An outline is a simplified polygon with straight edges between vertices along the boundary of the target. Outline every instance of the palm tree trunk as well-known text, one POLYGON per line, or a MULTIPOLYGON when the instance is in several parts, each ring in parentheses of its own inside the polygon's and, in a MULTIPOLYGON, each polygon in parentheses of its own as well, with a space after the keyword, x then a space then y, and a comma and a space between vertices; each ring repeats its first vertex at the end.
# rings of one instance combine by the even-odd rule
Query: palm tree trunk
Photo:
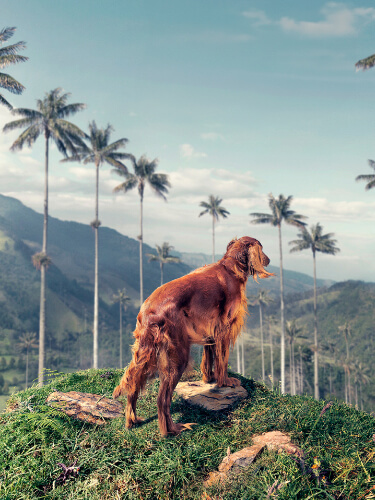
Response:
POLYGON ((350 374, 350 370, 348 367, 348 402, 350 406, 351 403, 351 385, 350 374))
POLYGON ((160 262, 161 278, 161 287, 163 284, 163 262, 160 262))
POLYGON ((313 251, 313 266, 314 276, 313 274, 314 280, 314 398, 318 400, 320 395, 319 394, 319 384, 318 361, 318 334, 317 311, 317 298, 316 275, 316 258, 315 251, 313 251))
POLYGON ((263 322, 262 305, 260 301, 259 300, 259 305, 260 323, 260 327, 261 353, 262 373, 262 379, 264 382, 265 378, 265 372, 264 353, 264 348, 263 329, 263 322))
POLYGON ((285 394, 285 334, 285 330, 284 307, 284 297, 283 276, 282 249, 281 224, 278 225, 279 241, 280 263, 280 300, 281 322, 281 351, 280 355, 281 373, 281 390, 282 394, 285 394))
POLYGON ((26 360, 26 372, 25 389, 29 388, 28 387, 28 372, 29 356, 29 350, 27 347, 26 360))
POLYGON ((124 367, 123 366, 122 351, 123 351, 122 340, 122 302, 121 299, 119 303, 120 311, 120 337, 119 341, 120 339, 119 345, 120 343, 120 357, 119 355, 120 368, 124 367))
POLYGON ((303 362, 302 349, 300 349, 300 394, 303 394, 303 362))
POLYGON ((294 345, 294 341, 292 341, 292 347, 291 345, 292 351, 292 391, 292 395, 296 395, 296 375, 295 360, 294 345))
POLYGON ((237 363, 237 373, 241 373, 241 365, 240 348, 240 343, 238 340, 236 344, 237 363))
POLYGON ((212 254, 212 261, 214 264, 215 260, 215 218, 213 214, 212 219, 212 249, 213 247, 212 254))
POLYGON ((292 345, 290 341, 289 348, 289 358, 290 356, 289 369, 290 387, 290 392, 292 396, 293 394, 293 385, 292 381, 293 379, 293 375, 292 356, 292 345))
POLYGON ((140 244, 139 248, 140 252, 140 300, 140 305, 144 304, 143 303, 143 196, 141 196, 140 201, 140 233, 139 240, 140 244))
POLYGON ((348 384, 347 379, 348 381, 348 377, 347 373, 346 368, 344 368, 345 372, 345 403, 348 404, 348 384))
POLYGON ((242 358, 241 362, 242 366, 242 370, 241 372, 244 377, 245 375, 245 363, 244 346, 244 336, 242 336, 241 339, 241 345, 242 349, 241 350, 242 358))
POLYGON ((271 378, 272 388, 274 384, 274 371, 273 352, 273 337, 270 326, 269 327, 270 346, 270 354, 271 372, 271 378))
POLYGON ((95 162, 96 170, 96 187, 95 210, 95 225, 94 229, 95 233, 95 255, 94 288, 94 311, 93 334, 93 368, 96 369, 98 368, 98 333, 99 311, 98 283, 98 240, 99 218, 99 209, 98 205, 99 189, 99 163, 95 162))
MULTIPOLYGON (((38 374, 38 382, 39 386, 43 386, 44 380, 45 356, 45 336, 46 314, 45 304, 46 302, 45 292, 46 280, 46 268, 44 263, 41 267, 40 310, 39 327, 39 351, 38 374)), ((47 131, 45 134, 45 175, 44 198, 44 213, 43 234, 42 253, 47 254, 48 215, 48 175, 49 153, 49 135, 47 131)))

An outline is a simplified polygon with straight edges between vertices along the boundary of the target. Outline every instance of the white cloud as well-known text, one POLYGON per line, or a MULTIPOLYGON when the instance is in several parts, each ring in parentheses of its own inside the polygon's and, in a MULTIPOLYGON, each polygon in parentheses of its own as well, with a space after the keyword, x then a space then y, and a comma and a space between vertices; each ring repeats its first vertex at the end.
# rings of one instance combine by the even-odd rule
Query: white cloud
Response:
POLYGON ((267 16, 264 11, 262 11, 257 9, 253 9, 251 10, 245 11, 241 14, 245 17, 253 21, 253 24, 257 26, 266 25, 271 24, 272 22, 267 16))
POLYGON ((353 35, 357 33, 362 26, 375 20, 375 8, 350 8, 345 5, 340 3, 329 2, 320 10, 324 18, 318 21, 300 21, 287 17, 280 18, 279 24, 284 31, 288 32, 292 32, 308 36, 317 37, 329 37, 353 35))
POLYGON ((224 169, 202 168, 197 169, 191 168, 184 168, 171 173, 170 180, 172 187, 170 194, 170 198, 185 203, 191 203, 195 204, 212 194, 226 200, 230 198, 238 200, 242 198, 246 199, 254 196, 254 188, 256 182, 251 172, 237 173, 224 169))
POLYGON ((203 152, 198 152, 194 149, 192 145, 185 143, 187 144, 184 144, 180 145, 180 155, 184 158, 203 158, 207 157, 207 154, 203 152))
POLYGON ((216 132, 208 132, 206 133, 202 133, 201 136, 202 139, 212 141, 222 140, 224 139, 223 135, 216 132))
POLYGON ((298 209, 294 208, 297 212, 313 217, 317 220, 324 220, 338 222, 354 222, 375 221, 375 201, 330 201, 324 198, 295 198, 293 201, 293 206, 298 206, 298 209))

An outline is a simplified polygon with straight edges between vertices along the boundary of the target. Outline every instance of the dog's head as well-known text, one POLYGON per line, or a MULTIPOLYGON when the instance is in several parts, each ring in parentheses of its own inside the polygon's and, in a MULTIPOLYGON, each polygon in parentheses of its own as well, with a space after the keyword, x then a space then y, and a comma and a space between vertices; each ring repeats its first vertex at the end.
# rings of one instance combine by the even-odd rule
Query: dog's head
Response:
POLYGON ((225 256, 234 258, 238 263, 241 270, 247 276, 252 275, 257 282, 257 278, 266 278, 274 275, 273 273, 269 273, 264 269, 270 262, 270 260, 264 252, 261 243, 257 240, 251 237, 246 236, 238 239, 234 239, 228 244, 225 256))

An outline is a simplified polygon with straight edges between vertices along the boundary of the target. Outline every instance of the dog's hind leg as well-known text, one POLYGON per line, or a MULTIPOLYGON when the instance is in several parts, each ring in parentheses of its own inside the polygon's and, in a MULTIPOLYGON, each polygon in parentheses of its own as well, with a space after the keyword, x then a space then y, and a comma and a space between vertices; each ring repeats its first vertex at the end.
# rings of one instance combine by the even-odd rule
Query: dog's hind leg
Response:
POLYGON ((159 426, 161 434, 165 437, 169 434, 172 435, 178 435, 183 431, 190 428, 191 424, 175 424, 171 418, 170 409, 173 392, 185 369, 188 363, 190 347, 183 346, 179 346, 174 348, 173 352, 162 351, 159 356, 159 366, 158 366, 160 381, 160 386, 157 401, 159 426))
POLYGON ((203 350, 202 362, 200 366, 203 376, 202 378, 205 383, 211 383, 214 379, 213 369, 214 357, 214 345, 204 345, 203 350))
POLYGON ((123 394, 127 394, 126 423, 126 428, 130 428, 134 425, 143 421, 136 414, 136 405, 139 393, 146 383, 148 378, 153 376, 157 368, 155 350, 154 346, 146 342, 139 342, 137 339, 133 347, 133 358, 129 366, 125 372, 119 384, 115 389, 112 396, 116 398, 123 394))

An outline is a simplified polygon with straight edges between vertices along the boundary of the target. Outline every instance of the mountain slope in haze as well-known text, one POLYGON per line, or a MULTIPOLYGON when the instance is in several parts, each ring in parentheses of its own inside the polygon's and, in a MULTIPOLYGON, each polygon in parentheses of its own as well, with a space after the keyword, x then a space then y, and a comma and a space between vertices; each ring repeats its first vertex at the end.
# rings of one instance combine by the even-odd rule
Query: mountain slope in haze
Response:
MULTIPOLYGON (((83 287, 93 291, 94 263, 94 233, 91 226, 71 221, 62 221, 53 217, 49 217, 48 253, 59 270, 70 280, 74 280, 83 287)), ((101 296, 108 301, 114 292, 125 286, 129 295, 136 301, 139 291, 139 244, 136 240, 123 235, 112 229, 101 226, 99 233, 99 271, 101 296)), ((26 207, 16 199, 0 195, 0 230, 15 240, 22 242, 34 253, 40 250, 42 241, 43 216, 31 209, 26 207)), ((210 256, 201 254, 173 252, 181 258, 182 263, 165 265, 163 278, 168 281, 189 273, 192 269, 211 262, 210 256)), ((313 285, 313 278, 302 273, 284 270, 285 294, 310 290, 313 285)), ((144 277, 145 297, 160 285, 160 270, 157 262, 150 263, 144 256, 144 277)), ((275 273, 276 278, 261 281, 261 286, 277 294, 279 290, 278 267, 269 266, 270 271, 275 273)), ((144 243, 144 254, 155 253, 155 249, 144 243)), ((333 283, 326 280, 318 280, 318 287, 333 283)))
MULTIPOLYGON (((54 264, 70 279, 74 279, 83 286, 89 289, 93 289, 94 267, 94 232, 89 225, 68 221, 62 221, 53 217, 49 217, 48 230, 48 252, 54 264)), ((100 294, 108 299, 117 289, 126 287, 128 294, 136 299, 139 288, 139 242, 123 235, 112 229, 102 226, 99 231, 99 264, 100 294)), ((40 250, 42 242, 43 216, 26 207, 18 200, 0 195, 0 228, 12 237, 23 242, 35 252, 40 250)), ((160 270, 157 263, 149 263, 145 255, 144 260, 144 277, 145 297, 160 285, 160 270)), ((184 263, 167 265, 164 270, 165 280, 169 281, 190 272, 191 268, 184 263)), ((153 248, 144 243, 144 255, 156 252, 153 248)))

